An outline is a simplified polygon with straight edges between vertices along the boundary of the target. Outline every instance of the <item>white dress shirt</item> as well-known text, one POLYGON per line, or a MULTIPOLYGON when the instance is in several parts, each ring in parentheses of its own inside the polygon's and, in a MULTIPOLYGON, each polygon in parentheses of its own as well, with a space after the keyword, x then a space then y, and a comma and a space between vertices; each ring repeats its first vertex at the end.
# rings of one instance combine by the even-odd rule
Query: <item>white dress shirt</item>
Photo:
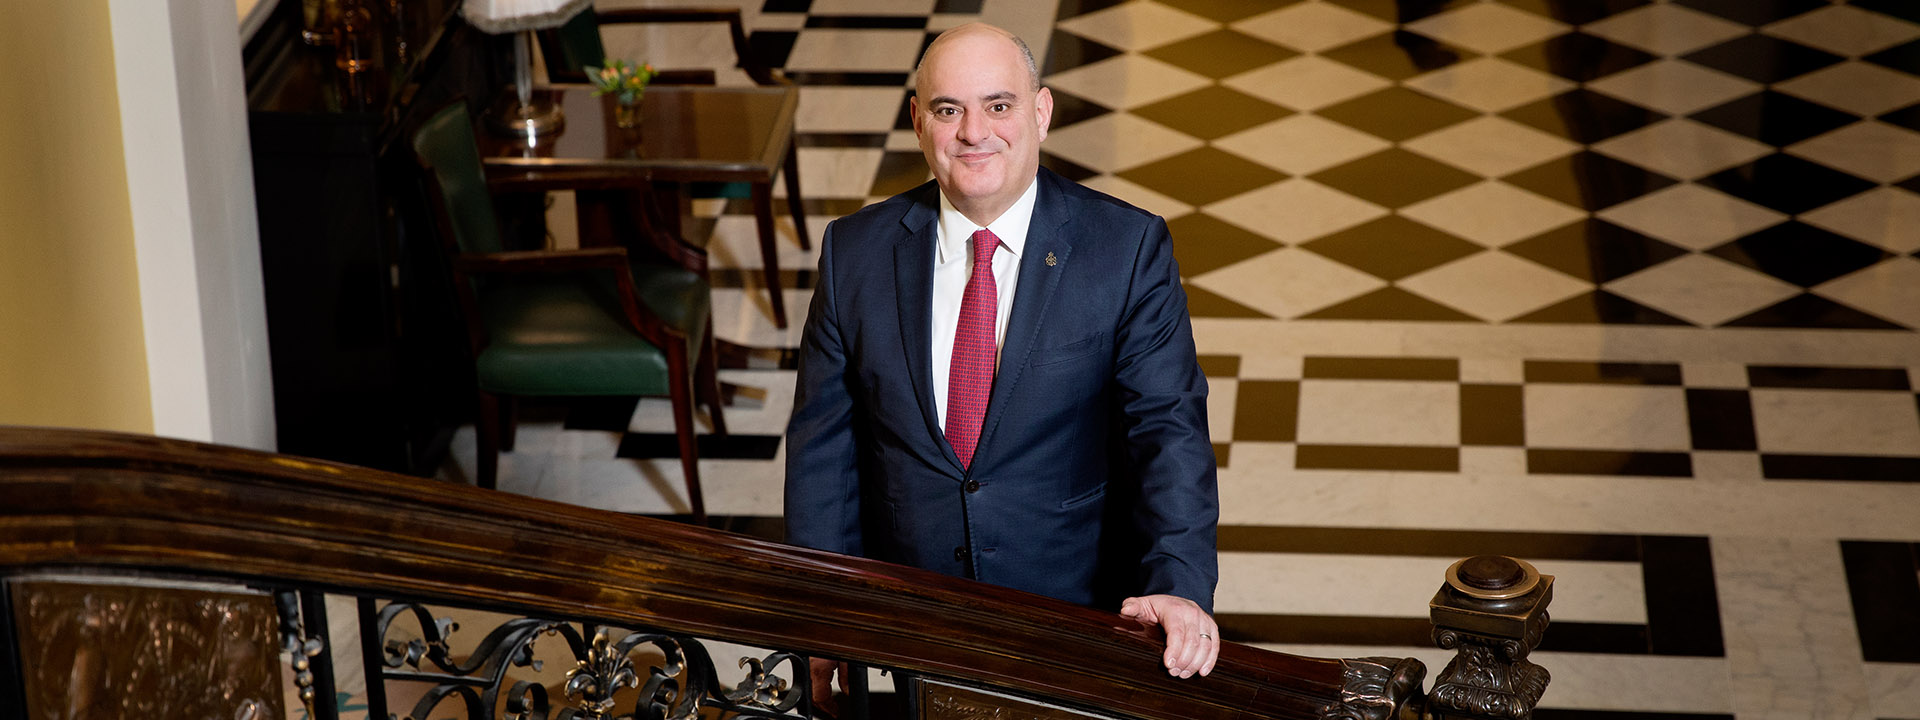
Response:
MULTIPOLYGON (((980 228, 954 207, 942 191, 932 285, 932 366, 933 390, 940 426, 945 427, 951 363, 958 319, 966 287, 972 272, 971 236, 980 228)), ((1002 346, 1018 280, 1021 256, 1028 234, 1037 195, 1037 176, 1016 202, 986 227, 1001 241, 991 260, 998 298, 995 330, 996 356, 1002 346)))

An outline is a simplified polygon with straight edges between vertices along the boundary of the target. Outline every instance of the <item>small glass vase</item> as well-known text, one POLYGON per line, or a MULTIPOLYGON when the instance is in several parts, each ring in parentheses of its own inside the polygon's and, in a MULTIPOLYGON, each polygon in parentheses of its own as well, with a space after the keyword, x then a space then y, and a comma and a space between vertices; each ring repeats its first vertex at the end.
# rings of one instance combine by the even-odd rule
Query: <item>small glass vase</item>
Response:
POLYGON ((614 102, 614 116, 616 127, 625 130, 635 129, 639 127, 641 115, 639 102, 637 98, 633 103, 614 102))

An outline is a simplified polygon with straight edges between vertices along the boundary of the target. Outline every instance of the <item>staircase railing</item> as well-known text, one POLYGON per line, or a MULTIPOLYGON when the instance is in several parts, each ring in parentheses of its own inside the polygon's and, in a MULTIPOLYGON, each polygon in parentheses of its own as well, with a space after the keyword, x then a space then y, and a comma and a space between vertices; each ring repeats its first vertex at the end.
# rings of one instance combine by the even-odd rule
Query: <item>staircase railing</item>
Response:
POLYGON ((816 712, 806 673, 808 657, 831 658, 890 671, 897 705, 876 710, 859 691, 841 710, 846 717, 893 714, 917 718, 1344 718, 1374 720, 1456 717, 1527 720, 1546 685, 1548 673, 1525 660, 1546 626, 1552 579, 1508 558, 1478 557, 1457 563, 1432 601, 1436 642, 1459 653, 1426 694, 1421 663, 1409 658, 1317 659, 1226 643, 1210 677, 1180 680, 1159 669, 1160 642, 1150 630, 1117 615, 915 569, 791 547, 756 538, 319 461, 159 438, 80 431, 0 428, 0 570, 6 585, 0 635, 0 717, 235 717, 338 717, 336 676, 365 675, 368 717, 806 717, 816 712), (327 606, 357 612, 358 637, 328 637, 327 606), (491 628, 458 630, 441 613, 487 611, 491 628))

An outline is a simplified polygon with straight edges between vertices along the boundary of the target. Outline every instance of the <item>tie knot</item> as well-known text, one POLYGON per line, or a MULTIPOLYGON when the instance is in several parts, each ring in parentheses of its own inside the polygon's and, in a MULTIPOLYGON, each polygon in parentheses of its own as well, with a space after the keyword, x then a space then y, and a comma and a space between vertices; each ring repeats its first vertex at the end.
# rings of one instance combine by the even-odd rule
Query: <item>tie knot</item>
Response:
POLYGON ((1000 241, 989 229, 980 229, 972 234, 972 245, 973 261, 976 266, 990 263, 1000 241))

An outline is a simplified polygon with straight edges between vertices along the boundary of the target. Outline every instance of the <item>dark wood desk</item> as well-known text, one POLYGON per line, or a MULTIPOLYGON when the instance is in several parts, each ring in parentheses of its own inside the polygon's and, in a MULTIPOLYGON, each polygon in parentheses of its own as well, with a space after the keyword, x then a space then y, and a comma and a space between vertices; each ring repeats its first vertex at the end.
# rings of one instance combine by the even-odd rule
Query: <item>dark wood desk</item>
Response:
MULTIPOLYGON (((771 190, 774 179, 784 170, 791 210, 804 247, 804 212, 799 203, 797 169, 791 140, 798 93, 794 87, 656 86, 648 89, 642 102, 640 127, 629 130, 615 127, 611 101, 593 96, 588 85, 557 85, 547 90, 561 106, 566 118, 563 131, 527 144, 480 133, 489 179, 497 189, 511 191, 651 189, 665 183, 682 190, 694 182, 750 183, 771 307, 777 327, 788 325, 779 280, 771 190)), ((677 237, 678 202, 669 213, 671 231, 677 237)))

